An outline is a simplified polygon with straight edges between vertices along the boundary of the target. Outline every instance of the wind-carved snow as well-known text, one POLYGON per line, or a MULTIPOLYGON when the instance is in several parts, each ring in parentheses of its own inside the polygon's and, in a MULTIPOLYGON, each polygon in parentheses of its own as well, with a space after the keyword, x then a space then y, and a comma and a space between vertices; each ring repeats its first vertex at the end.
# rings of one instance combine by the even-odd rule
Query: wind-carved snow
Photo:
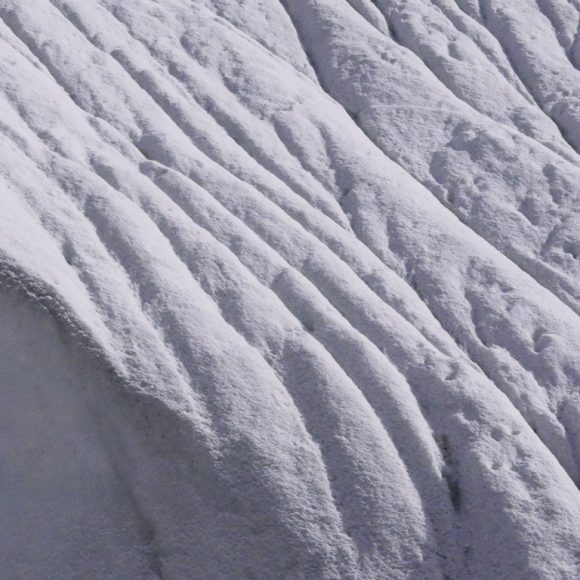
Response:
POLYGON ((250 578, 569 579, 580 577, 580 74, 580 3, 562 0, 280 0, 132 0, 0 0, 0 268, 1 510, 5 529, 0 547, 1 578, 250 578))

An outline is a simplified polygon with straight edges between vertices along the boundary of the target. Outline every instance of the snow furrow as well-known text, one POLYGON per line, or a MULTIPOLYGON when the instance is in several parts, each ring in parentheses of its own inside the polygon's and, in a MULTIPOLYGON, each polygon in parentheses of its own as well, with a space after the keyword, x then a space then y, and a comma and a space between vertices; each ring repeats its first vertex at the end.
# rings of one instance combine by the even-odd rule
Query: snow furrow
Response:
POLYGON ((0 548, 0 575, 9 578, 376 578, 442 580, 576 578, 580 573, 580 354, 580 170, 570 145, 577 142, 577 4, 547 0, 201 0, 185 5, 179 0, 0 0, 0 393, 4 402, 0 411, 0 512, 9 530, 0 548))
MULTIPOLYGON (((449 209, 469 227, 491 243, 532 277, 533 273, 527 260, 522 260, 518 252, 513 251, 510 247, 503 247, 497 243, 497 239, 483 233, 480 227, 473 228, 473 224, 470 220, 458 213, 453 204, 443 204, 448 209, 449 209)), ((540 283, 545 285, 571 308, 576 311, 580 307, 576 304, 579 299, 575 296, 571 296, 560 281, 552 283, 551 276, 545 276, 549 271, 544 271, 543 276, 538 276, 536 280, 540 283), (547 285, 544 280, 548 281, 547 285)), ((443 184, 440 179, 434 183, 429 183, 429 180, 420 176, 417 171, 407 167, 407 169, 411 174, 430 189, 436 191, 438 187, 443 184)), ((377 144, 387 155, 401 166, 401 162, 389 154, 392 146, 383 139, 377 144)), ((374 142, 376 141, 370 132, 368 124, 362 127, 359 119, 358 123, 365 134, 374 142)), ((532 263, 532 268, 536 268, 541 265, 537 264, 532 263)), ((489 228, 492 222, 486 222, 485 226, 489 228)), ((372 132, 377 130, 373 127, 372 132)), ((439 195, 435 196, 440 199, 439 195)), ((573 293, 575 289, 571 289, 573 293)))
MULTIPOLYGON (((369 358, 369 346, 365 346, 364 334, 346 340, 345 334, 353 334, 350 325, 344 326, 341 315, 336 322, 316 306, 320 299, 312 301, 310 305, 305 304, 305 293, 304 284, 298 276, 286 274, 293 271, 286 265, 276 277, 270 286, 282 301, 294 314, 308 333, 316 338, 333 357, 336 362, 361 390, 371 405, 377 412, 390 436, 395 438, 395 443, 403 459, 407 464, 413 480, 422 492, 422 498, 432 497, 435 492, 431 490, 432 484, 417 463, 417 457, 425 456, 426 465, 433 464, 433 457, 429 458, 429 454, 424 442, 419 438, 409 451, 407 449, 415 437, 413 429, 406 426, 405 414, 413 412, 414 403, 408 411, 398 411, 399 399, 388 394, 391 389, 385 379, 394 372, 380 360, 385 356, 379 351, 369 358), (331 332, 331 327, 337 327, 337 323, 343 330, 331 332), (357 357, 363 357, 367 360, 362 366, 357 357), (297 287, 294 292, 288 292, 291 286, 297 287), (321 336, 318 327, 323 328, 321 336), (314 311, 308 315, 308 309, 314 311), (367 369, 363 371, 363 367, 368 365, 367 369)), ((242 302, 241 298, 233 301, 231 296, 225 295, 220 298, 227 303, 242 302)), ((272 352, 271 356, 276 359, 280 356, 280 352, 272 352)), ((287 376, 291 377, 294 372, 286 370, 287 376)), ((284 358, 276 364, 284 366, 284 358)), ((232 277, 241 280, 241 275, 232 277)), ((259 301, 265 305, 265 298, 259 301)), ((271 338, 268 343, 272 349, 271 338)), ((427 513, 431 508, 426 505, 427 513)), ((423 419, 419 413, 419 422, 423 419)), ((260 293, 255 289, 254 294, 260 293)), ((286 353, 286 357, 293 355, 286 353)), ((242 318, 239 323, 244 323, 242 318)))
MULTIPOLYGON (((486 27, 497 39, 502 46, 513 70, 527 88, 534 100, 538 109, 546 114, 557 126, 563 139, 578 153, 578 141, 574 134, 577 130, 576 125, 577 121, 573 118, 564 118, 558 113, 554 113, 555 109, 552 102, 552 96, 543 89, 543 79, 538 82, 531 82, 530 77, 534 76, 532 60, 528 60, 523 52, 527 51, 528 47, 520 46, 518 42, 514 42, 510 30, 514 23, 510 15, 504 14, 503 10, 497 10, 489 0, 480 0, 483 17, 486 27)), ((571 64, 568 58, 567 63, 571 64)))
MULTIPOLYGON (((139 287, 139 279, 134 278, 132 282, 130 285, 139 287)), ((185 360, 185 364, 181 364, 186 368, 191 368, 191 365, 187 363, 189 362, 185 360)), ((113 252, 118 256, 123 256, 125 252, 117 252, 113 252)), ((174 321, 170 324, 175 327, 175 321, 174 321)), ((145 311, 147 311, 147 310, 146 306, 145 308, 141 308, 145 311)), ((176 350, 174 345, 171 345, 174 346, 172 350, 176 350)), ((162 333, 166 336, 168 335, 164 332, 162 333)), ((98 174, 98 169, 97 172, 98 174)))

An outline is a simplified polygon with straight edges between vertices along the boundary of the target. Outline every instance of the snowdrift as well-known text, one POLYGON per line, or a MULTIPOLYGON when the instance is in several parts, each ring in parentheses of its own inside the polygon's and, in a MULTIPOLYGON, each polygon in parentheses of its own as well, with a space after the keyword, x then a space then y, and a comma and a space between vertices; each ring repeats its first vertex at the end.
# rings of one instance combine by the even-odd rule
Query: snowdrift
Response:
POLYGON ((177 579, 571 579, 580 575, 580 2, 568 0, 0 0, 0 512, 3 524, 0 561, 2 579, 177 579))

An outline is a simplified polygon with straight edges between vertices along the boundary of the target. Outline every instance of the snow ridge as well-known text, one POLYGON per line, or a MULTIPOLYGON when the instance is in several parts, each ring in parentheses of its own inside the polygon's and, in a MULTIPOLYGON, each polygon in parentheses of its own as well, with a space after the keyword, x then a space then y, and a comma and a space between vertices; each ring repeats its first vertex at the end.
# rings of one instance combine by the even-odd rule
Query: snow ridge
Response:
POLYGON ((562 0, 200 0, 192 3, 175 0, 0 0, 0 321, 1 444, 0 509, 7 525, 0 551, 4 578, 301 578, 552 579, 580 577, 580 162, 579 4, 562 0))

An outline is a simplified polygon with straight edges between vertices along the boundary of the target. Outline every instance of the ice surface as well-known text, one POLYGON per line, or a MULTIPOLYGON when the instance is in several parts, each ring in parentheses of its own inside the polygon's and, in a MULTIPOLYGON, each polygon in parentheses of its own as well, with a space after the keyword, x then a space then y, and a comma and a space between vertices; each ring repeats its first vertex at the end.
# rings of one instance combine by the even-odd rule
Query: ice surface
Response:
POLYGON ((580 573, 580 1, 564 0, 0 0, 0 578, 5 579, 320 579, 575 580, 580 573))

